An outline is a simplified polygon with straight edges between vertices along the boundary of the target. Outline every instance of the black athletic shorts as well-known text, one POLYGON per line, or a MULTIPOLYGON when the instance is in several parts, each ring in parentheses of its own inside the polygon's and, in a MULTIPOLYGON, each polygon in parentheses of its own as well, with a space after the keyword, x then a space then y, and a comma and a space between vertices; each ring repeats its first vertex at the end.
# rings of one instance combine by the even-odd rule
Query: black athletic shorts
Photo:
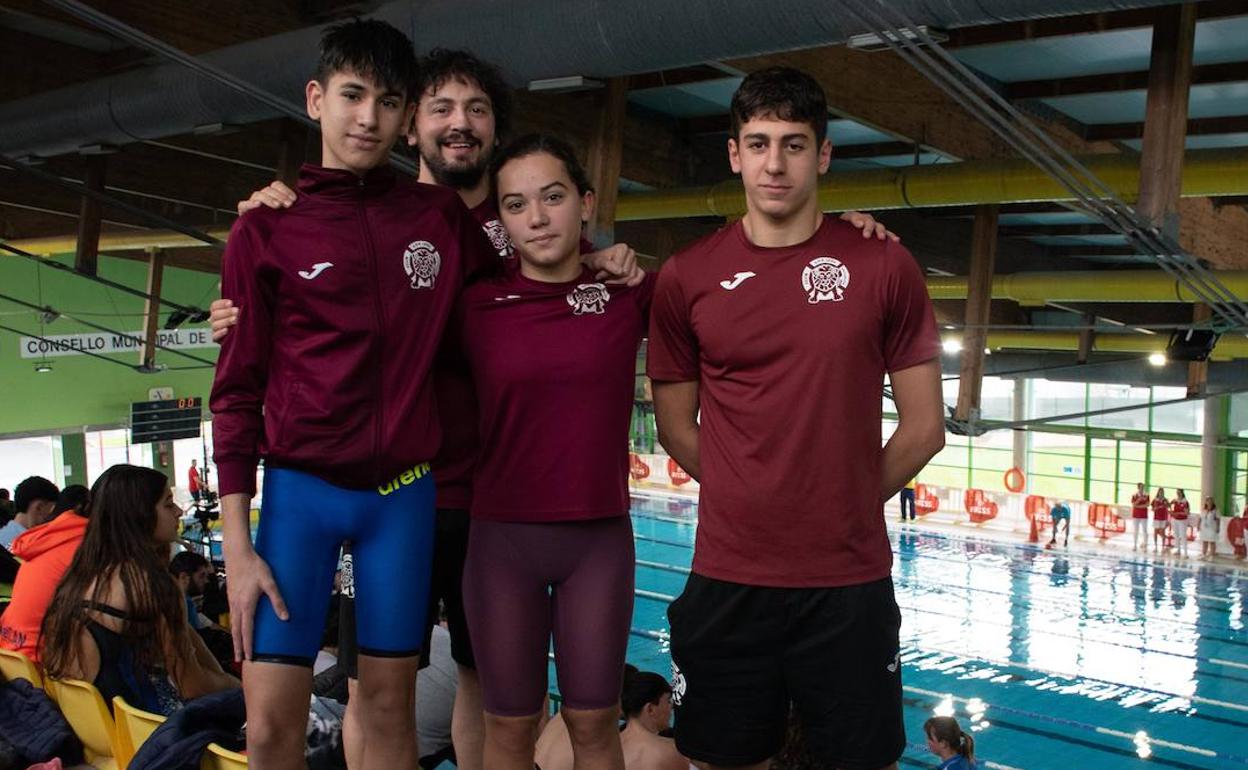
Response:
POLYGON ((676 744, 681 753, 694 760, 724 766, 756 764, 777 754, 785 739, 791 704, 800 721, 810 753, 828 766, 851 770, 874 770, 899 760, 905 746, 899 654, 900 616, 890 578, 862 585, 831 588, 771 588, 730 583, 692 574, 682 594, 669 606, 676 744))
MULTIPOLYGON (((462 585, 463 570, 467 552, 470 516, 466 510, 452 509, 437 509, 437 515, 427 620, 420 665, 423 668, 429 665, 429 645, 433 626, 439 623, 444 610, 451 639, 451 655, 457 664, 470 668, 475 666, 463 604, 462 585)), ((339 662, 350 678, 358 678, 358 650, 355 638, 353 586, 347 584, 350 570, 344 569, 339 621, 339 662)))

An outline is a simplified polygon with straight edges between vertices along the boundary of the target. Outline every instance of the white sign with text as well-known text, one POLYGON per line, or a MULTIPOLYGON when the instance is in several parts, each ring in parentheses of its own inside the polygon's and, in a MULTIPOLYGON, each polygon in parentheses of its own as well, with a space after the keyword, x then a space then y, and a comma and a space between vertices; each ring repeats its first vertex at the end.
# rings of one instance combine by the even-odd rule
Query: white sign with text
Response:
MULTIPOLYGON (((140 350, 143 332, 128 333, 91 332, 77 334, 55 335, 40 338, 21 336, 20 341, 21 358, 39 358, 93 354, 106 355, 140 350)), ((195 328, 191 329, 163 330, 158 331, 158 344, 165 347, 184 350, 216 347, 208 328, 195 328)))

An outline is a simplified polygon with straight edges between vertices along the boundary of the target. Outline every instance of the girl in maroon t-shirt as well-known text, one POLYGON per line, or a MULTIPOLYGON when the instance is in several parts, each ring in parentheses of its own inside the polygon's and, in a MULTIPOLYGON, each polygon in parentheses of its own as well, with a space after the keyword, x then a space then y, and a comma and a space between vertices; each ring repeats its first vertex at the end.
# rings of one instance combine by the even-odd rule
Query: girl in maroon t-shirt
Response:
POLYGON ((1190 510, 1190 504, 1186 499, 1184 490, 1180 488, 1176 490, 1176 498, 1172 503, 1171 516, 1176 549, 1179 555, 1183 557, 1189 556, 1187 535, 1190 510))
POLYGON ((552 635, 563 710, 579 760, 593 767, 623 766, 617 726, 619 696, 632 612, 634 557, 627 485, 627 437, 632 411, 637 348, 646 328, 654 282, 649 278, 635 288, 606 286, 580 265, 581 224, 593 214, 593 193, 571 149, 560 141, 536 135, 520 139, 499 153, 492 166, 500 212, 519 258, 516 267, 465 290, 457 314, 462 347, 477 392, 481 446, 473 483, 469 544, 464 573, 464 600, 486 713, 486 767, 532 767, 536 726, 547 686, 547 655, 552 635))
POLYGON ((1160 551, 1165 545, 1166 532, 1170 508, 1170 504, 1164 493, 1164 488, 1158 488, 1156 494, 1151 503, 1153 512, 1153 528, 1154 550, 1160 551))

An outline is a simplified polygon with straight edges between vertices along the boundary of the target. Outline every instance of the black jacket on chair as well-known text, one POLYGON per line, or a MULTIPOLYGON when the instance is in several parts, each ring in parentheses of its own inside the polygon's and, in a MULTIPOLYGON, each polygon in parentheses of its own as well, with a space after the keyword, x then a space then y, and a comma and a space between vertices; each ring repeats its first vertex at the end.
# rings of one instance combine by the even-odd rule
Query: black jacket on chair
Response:
POLYGON ((186 703, 184 707, 171 715, 141 746, 129 766, 130 770, 199 770, 201 758, 208 744, 214 742, 232 750, 240 750, 243 745, 241 731, 246 719, 243 693, 240 688, 202 696, 186 703))
POLYGON ((0 739, 8 743, 25 762, 22 767, 48 761, 58 756, 66 767, 83 762, 82 745, 57 707, 43 691, 24 679, 16 679, 0 685, 0 739))

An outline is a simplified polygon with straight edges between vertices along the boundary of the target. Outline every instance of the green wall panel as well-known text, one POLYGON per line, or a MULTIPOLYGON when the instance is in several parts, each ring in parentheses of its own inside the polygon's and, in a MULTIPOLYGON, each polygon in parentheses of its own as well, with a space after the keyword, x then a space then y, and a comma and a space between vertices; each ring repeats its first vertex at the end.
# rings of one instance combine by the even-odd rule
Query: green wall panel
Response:
MULTIPOLYGON (((157 361, 170 367, 165 371, 149 374, 83 355, 49 357, 53 371, 41 374, 34 370, 35 359, 21 358, 18 334, 0 330, 0 436, 40 432, 51 433, 80 430, 85 426, 118 425, 128 422, 130 402, 148 400, 151 387, 170 387, 177 396, 208 396, 212 379, 212 368, 164 350, 158 352, 157 361)), ((46 305, 118 331, 133 332, 142 328, 143 299, 73 275, 38 265, 21 257, 5 255, 0 256, 0 292, 32 303, 46 305)), ((204 307, 218 294, 218 276, 167 267, 164 277, 164 297, 182 304, 204 307)), ((99 264, 100 276, 140 290, 146 285, 147 266, 142 262, 101 256, 99 264)), ((33 335, 41 334, 38 314, 0 298, 0 324, 33 335)), ((62 317, 45 326, 47 336, 91 332, 91 328, 62 317)), ((139 361, 137 349, 107 356, 131 367, 139 361)), ((185 352, 213 362, 218 354, 214 347, 185 352)), ((184 332, 206 329, 206 325, 182 325, 184 332)), ((161 326, 170 311, 164 307, 161 326)))

